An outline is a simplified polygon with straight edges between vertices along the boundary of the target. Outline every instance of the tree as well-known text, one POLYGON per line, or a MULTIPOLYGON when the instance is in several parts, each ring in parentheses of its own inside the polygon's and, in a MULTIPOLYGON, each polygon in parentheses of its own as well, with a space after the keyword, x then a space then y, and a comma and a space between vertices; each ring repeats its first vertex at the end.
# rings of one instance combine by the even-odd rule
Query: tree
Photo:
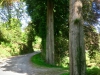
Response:
POLYGON ((70 61, 70 75, 85 75, 86 67, 85 55, 84 42, 83 38, 84 39, 83 27, 82 12, 82 4, 81 0, 70 0, 70 19, 69 23, 70 21, 69 34, 69 47, 70 61))
POLYGON ((47 63, 54 65, 54 27, 53 14, 53 7, 54 9, 53 1, 51 0, 47 0, 47 28, 46 41, 46 59, 47 63))
MULTIPOLYGON (((53 0, 53 5, 55 6, 53 6, 54 22, 54 38, 55 36, 54 41, 55 51, 54 53, 55 57, 54 55, 55 59, 55 64, 56 64, 61 66, 62 62, 62 58, 65 56, 66 52, 67 50, 68 52, 68 46, 69 30, 69 24, 68 20, 69 14, 69 0, 53 0)), ((46 22, 47 20, 47 0, 41 0, 43 1, 39 0, 38 1, 36 0, 26 0, 26 2, 28 6, 28 12, 32 19, 33 24, 35 25, 34 27, 36 36, 37 36, 41 37, 42 41, 41 42, 41 54, 42 58, 46 61, 46 42, 47 26, 46 28, 47 24, 46 22)))

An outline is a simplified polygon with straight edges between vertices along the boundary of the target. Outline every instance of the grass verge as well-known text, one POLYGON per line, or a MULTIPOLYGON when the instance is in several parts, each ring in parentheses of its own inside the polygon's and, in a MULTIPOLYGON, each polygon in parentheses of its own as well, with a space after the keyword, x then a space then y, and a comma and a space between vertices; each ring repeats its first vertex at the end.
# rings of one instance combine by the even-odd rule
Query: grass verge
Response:
POLYGON ((64 74, 60 74, 63 75, 69 75, 69 73, 62 73, 64 74))
POLYGON ((87 69, 87 75, 100 75, 100 68, 93 67, 95 68, 91 68, 87 69))
MULTIPOLYGON (((86 74, 89 75, 100 75, 100 68, 99 68, 93 67, 95 68, 89 68, 86 70, 86 74)), ((60 74, 63 75, 69 75, 69 73, 62 73, 64 74, 60 74)))
POLYGON ((42 59, 41 54, 40 52, 39 54, 37 54, 31 57, 31 62, 39 66, 48 67, 53 67, 58 68, 62 68, 62 67, 51 65, 47 63, 42 59))

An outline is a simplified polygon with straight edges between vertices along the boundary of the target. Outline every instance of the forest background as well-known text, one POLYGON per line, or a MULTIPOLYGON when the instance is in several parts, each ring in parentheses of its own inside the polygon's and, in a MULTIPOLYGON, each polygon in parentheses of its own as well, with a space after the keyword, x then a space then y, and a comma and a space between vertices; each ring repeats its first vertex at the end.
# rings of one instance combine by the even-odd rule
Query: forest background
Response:
MULTIPOLYGON (((46 28, 47 22, 47 1, 45 0, 23 0, 1 0, 0 13, 0 58, 7 57, 23 54, 30 53, 36 50, 41 50, 41 57, 42 57, 44 61, 46 57, 46 44, 47 26, 46 28), (25 21, 27 25, 26 27, 21 21, 24 18, 25 21), (29 15, 31 20, 28 21, 29 18, 26 18, 24 17, 29 15), (23 9, 24 8, 26 9, 23 9), (23 28, 24 27, 26 28, 23 28)), ((54 16, 54 45, 55 51, 54 49, 55 64, 58 66, 68 67, 69 65, 69 43, 69 0, 64 0, 60 1, 58 0, 54 0, 53 10, 54 16)), ((92 0, 84 0, 83 3, 83 18, 85 23, 84 24, 84 30, 85 38, 84 36, 85 44, 86 55, 87 59, 86 60, 87 66, 92 67, 90 66, 98 67, 99 69, 100 65, 100 51, 99 53, 100 45, 100 34, 96 32, 96 30, 94 26, 92 25, 94 21, 94 17, 92 12, 91 9, 92 0)))

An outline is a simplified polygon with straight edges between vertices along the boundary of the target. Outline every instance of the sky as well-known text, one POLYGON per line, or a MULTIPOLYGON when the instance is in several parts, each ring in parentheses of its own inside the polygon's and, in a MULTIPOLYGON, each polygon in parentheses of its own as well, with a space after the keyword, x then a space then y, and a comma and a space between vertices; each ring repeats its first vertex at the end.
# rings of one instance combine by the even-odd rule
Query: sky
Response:
MULTIPOLYGON (((23 32, 24 30, 24 28, 27 27, 28 23, 31 22, 31 18, 28 14, 27 11, 27 7, 25 2, 17 2, 13 3, 13 5, 11 7, 11 14, 12 12, 11 16, 12 18, 16 18, 17 20, 17 17, 20 21, 22 25, 21 28, 23 32)), ((4 8, 0 8, 0 22, 7 22, 8 20, 8 15, 9 17, 7 10, 7 9, 5 6, 4 8)))
MULTIPOLYGON (((11 12, 12 14, 11 13, 12 18, 16 18, 17 20, 17 17, 20 21, 22 25, 21 28, 23 32, 24 30, 27 26, 30 21, 31 23, 31 17, 28 15, 27 10, 27 6, 25 2, 14 2, 11 8, 11 12)), ((7 16, 9 16, 7 10, 7 9, 5 6, 4 8, 0 8, 0 22, 7 22, 8 20, 7 16)), ((97 33, 100 33, 100 18, 98 18, 98 22, 93 25, 95 28, 97 33)), ((86 23, 84 22, 86 26, 87 22, 86 23)))

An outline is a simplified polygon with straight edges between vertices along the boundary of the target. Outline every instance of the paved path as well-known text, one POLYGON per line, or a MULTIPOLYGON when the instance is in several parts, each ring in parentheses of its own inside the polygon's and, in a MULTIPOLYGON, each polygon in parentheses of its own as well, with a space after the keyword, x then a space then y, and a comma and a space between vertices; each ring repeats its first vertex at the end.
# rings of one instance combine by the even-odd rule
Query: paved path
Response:
POLYGON ((59 75, 63 72, 64 72, 62 69, 58 68, 45 68, 34 65, 30 62, 30 58, 34 55, 38 53, 39 52, 34 52, 34 53, 23 55, 18 56, 5 59, 0 59, 0 75, 59 75))

